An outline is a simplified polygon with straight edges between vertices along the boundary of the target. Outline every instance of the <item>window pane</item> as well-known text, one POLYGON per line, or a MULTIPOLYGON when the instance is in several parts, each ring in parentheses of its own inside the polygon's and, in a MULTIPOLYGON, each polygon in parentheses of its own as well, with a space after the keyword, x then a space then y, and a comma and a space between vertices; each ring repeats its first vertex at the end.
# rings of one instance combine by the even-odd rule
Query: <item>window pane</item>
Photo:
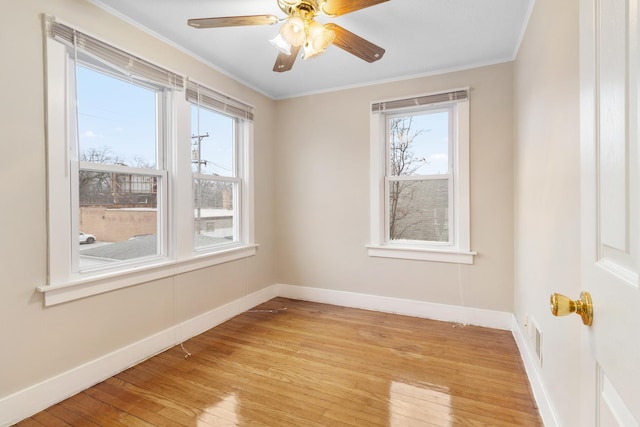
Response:
POLYGON ((235 176, 234 139, 234 127, 235 119, 192 104, 191 110, 192 124, 192 169, 194 173, 199 173, 230 177, 235 176))
POLYGON ((82 66, 77 66, 78 112, 79 160, 103 164, 116 164, 146 168, 155 168, 157 155, 157 91, 118 79, 82 66))
POLYGON ((80 228, 80 270, 92 267, 156 255, 160 254, 157 238, 158 223, 157 194, 160 178, 154 176, 81 170, 79 174, 80 228))
POLYGON ((449 226, 448 222, 449 212, 449 198, 448 179, 429 179, 431 180, 399 181, 389 181, 389 228, 391 240, 410 240, 438 242, 449 242, 449 226))
MULTIPOLYGON (((160 178, 148 175, 80 169, 78 176, 79 226, 80 233, 79 270, 154 256, 161 254, 157 236, 159 227, 158 192, 160 178)), ((108 75, 90 68, 78 65, 76 69, 77 75, 79 160, 96 164, 126 166, 141 168, 157 168, 158 149, 158 91, 154 89, 108 75)))
POLYGON ((236 240, 234 230, 234 183, 209 180, 194 179, 194 192, 195 220, 194 224, 195 228, 195 247, 200 248, 212 246, 231 242, 236 240))
POLYGON ((449 110, 389 118, 388 122, 389 130, 389 176, 406 176, 444 174, 449 172, 449 110))

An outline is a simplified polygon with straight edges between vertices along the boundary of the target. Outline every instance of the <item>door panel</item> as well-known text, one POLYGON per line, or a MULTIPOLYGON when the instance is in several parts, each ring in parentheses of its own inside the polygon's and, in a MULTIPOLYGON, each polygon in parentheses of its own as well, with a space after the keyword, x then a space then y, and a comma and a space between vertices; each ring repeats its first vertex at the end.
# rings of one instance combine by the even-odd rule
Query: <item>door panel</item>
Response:
POLYGON ((588 413, 589 425, 606 426, 637 426, 640 418, 640 293, 638 273, 640 264, 638 250, 640 224, 638 158, 638 60, 640 56, 637 31, 638 15, 637 0, 581 0, 581 205, 582 287, 591 293, 594 309, 593 324, 584 335, 584 356, 593 362, 584 365, 597 370, 596 376, 585 371, 585 378, 595 378, 595 384, 584 384, 596 393, 584 393, 581 405, 584 413, 588 413))
POLYGON ((598 399, 599 397, 598 407, 599 409, 598 418, 600 426, 614 426, 616 425, 628 427, 638 426, 633 416, 625 403, 611 383, 601 370, 599 370, 598 399))
POLYGON ((625 164, 627 159, 626 140, 626 70, 626 17, 624 1, 614 0, 600 8, 600 30, 598 34, 598 73, 600 90, 598 104, 600 114, 599 127, 599 181, 601 189, 600 206, 601 214, 600 221, 601 241, 604 246, 625 252, 627 248, 627 212, 628 204, 626 188, 627 181, 625 164), (618 189, 621 191, 605 191, 608 189, 618 189))
POLYGON ((630 151, 630 139, 636 139, 637 113, 635 106, 637 98, 633 93, 635 84, 631 81, 633 71, 632 62, 637 54, 631 51, 630 31, 636 24, 629 14, 635 6, 623 0, 600 0, 597 8, 600 12, 599 27, 596 37, 598 80, 597 97, 598 131, 598 169, 597 173, 600 213, 599 218, 600 260, 604 261, 603 265, 617 271, 628 270, 629 279, 637 285, 637 271, 633 264, 630 251, 631 221, 631 212, 630 151))

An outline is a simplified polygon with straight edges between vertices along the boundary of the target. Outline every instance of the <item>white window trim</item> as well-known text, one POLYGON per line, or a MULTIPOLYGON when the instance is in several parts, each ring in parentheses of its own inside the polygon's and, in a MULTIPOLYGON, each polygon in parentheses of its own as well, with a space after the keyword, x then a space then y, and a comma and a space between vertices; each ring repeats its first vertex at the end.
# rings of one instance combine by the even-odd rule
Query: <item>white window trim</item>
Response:
POLYGON ((469 100, 457 101, 454 110, 455 127, 457 143, 454 148, 453 195, 454 210, 453 215, 454 224, 452 245, 444 246, 437 244, 398 242, 389 242, 386 237, 386 225, 387 217, 385 205, 386 185, 385 175, 387 158, 386 151, 386 114, 382 112, 370 112, 370 119, 370 244, 366 246, 370 257, 379 257, 466 264, 473 264, 474 256, 478 254, 470 250, 470 207, 469 164, 469 100))
MULTIPOLYGON (((189 78, 186 87, 187 94, 178 103, 182 112, 190 117, 193 105, 216 113, 228 115, 236 120, 234 127, 235 140, 234 157, 234 163, 235 167, 234 176, 230 177, 196 174, 191 171, 191 154, 183 160, 182 170, 188 167, 189 176, 184 172, 182 179, 189 179, 191 183, 198 178, 239 183, 237 194, 239 203, 234 203, 234 214, 238 220, 233 223, 239 240, 229 244, 198 248, 195 247, 195 225, 193 219, 193 196, 189 194, 188 204, 191 208, 191 227, 190 232, 192 237, 190 251, 197 256, 216 253, 230 248, 254 244, 254 179, 253 175, 254 165, 254 139, 253 106, 233 99, 225 94, 214 90, 189 78), (219 109, 205 103, 200 105, 198 99, 201 89, 203 96, 208 96, 210 101, 217 102, 219 109)), ((191 135, 192 131, 189 120, 189 127, 187 131, 181 129, 182 135, 191 135)), ((185 199, 181 206, 187 203, 185 199)), ((181 142, 180 146, 187 143, 181 142)))
POLYGON ((253 124, 250 120, 238 131, 242 132, 239 152, 243 176, 241 192, 242 206, 240 215, 241 241, 220 247, 214 252, 198 253, 194 251, 192 239, 182 236, 193 236, 193 203, 190 191, 175 190, 175 182, 188 183, 189 190, 192 178, 190 144, 190 104, 181 96, 173 96, 167 114, 177 119, 166 124, 169 141, 166 148, 169 176, 165 172, 144 170, 145 174, 161 174, 167 179, 168 189, 162 196, 168 198, 168 212, 164 220, 166 255, 136 260, 125 269, 72 273, 72 250, 61 250, 59 245, 73 240, 72 210, 70 181, 73 131, 68 124, 67 116, 74 113, 74 106, 69 104, 69 92, 74 90, 68 84, 69 60, 67 47, 46 36, 47 121, 48 203, 48 273, 47 284, 35 288, 44 295, 44 305, 49 306, 181 274, 190 271, 254 256, 258 247, 254 240, 253 124))
POLYGON ((240 247, 232 248, 179 261, 166 261, 152 265, 143 266, 114 273, 106 273, 84 278, 80 278, 55 285, 45 285, 37 287, 38 292, 44 293, 45 301, 45 306, 50 306, 111 291, 173 276, 187 272, 241 259, 256 255, 258 245, 250 244, 240 247))
MULTIPOLYGON (((194 242, 195 235, 193 214, 194 208, 191 185, 188 186, 189 191, 180 191, 173 195, 172 214, 182 220, 173 222, 175 235, 191 237, 178 239, 175 247, 177 260, 187 265, 197 265, 202 268, 255 255, 258 246, 255 242, 254 227, 254 125, 252 121, 246 121, 242 126, 238 126, 237 133, 237 151, 239 172, 242 176, 240 190, 239 229, 239 241, 223 245, 196 250, 194 242), (232 256, 238 254, 237 258, 232 256)), ((176 131, 177 144, 173 147, 175 161, 179 166, 173 169, 175 181, 192 183, 194 176, 191 166, 191 120, 178 120, 176 131), (188 149, 179 149, 184 147, 188 149)), ((178 96, 174 104, 179 118, 185 117, 190 118, 192 103, 186 100, 184 96, 178 96)), ((218 179, 236 181, 236 177, 215 177, 218 179)))

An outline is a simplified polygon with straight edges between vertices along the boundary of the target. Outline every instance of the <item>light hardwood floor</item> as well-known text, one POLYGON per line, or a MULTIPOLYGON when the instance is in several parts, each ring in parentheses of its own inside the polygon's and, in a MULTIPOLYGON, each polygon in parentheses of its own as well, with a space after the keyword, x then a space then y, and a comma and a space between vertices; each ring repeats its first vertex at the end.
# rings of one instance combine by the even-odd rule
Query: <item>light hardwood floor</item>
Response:
POLYGON ((21 422, 19 426, 274 426, 387 426, 400 427, 423 426, 542 426, 514 340, 510 332, 280 298, 276 298, 183 343, 192 356, 186 358, 181 346, 177 346, 21 422))

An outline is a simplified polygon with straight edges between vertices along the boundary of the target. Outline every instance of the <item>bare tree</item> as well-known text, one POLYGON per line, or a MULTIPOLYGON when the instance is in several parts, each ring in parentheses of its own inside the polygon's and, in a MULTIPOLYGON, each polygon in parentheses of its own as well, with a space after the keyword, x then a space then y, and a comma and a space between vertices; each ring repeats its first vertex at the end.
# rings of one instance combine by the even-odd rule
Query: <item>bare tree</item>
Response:
MULTIPOLYGON (((101 172, 86 170, 79 170, 79 196, 81 204, 91 204, 93 199, 92 194, 102 194, 112 192, 112 174, 107 172, 101 172)), ((106 146, 98 149, 94 147, 81 151, 80 156, 80 160, 84 162, 100 164, 122 164, 122 160, 117 155, 113 155, 111 148, 106 146)))
POLYGON ((133 166, 139 168, 144 168, 146 169, 155 167, 155 164, 146 159, 145 159, 141 157, 137 156, 133 158, 133 166))
MULTIPOLYGON (((417 156, 414 151, 413 143, 416 138, 429 130, 425 129, 412 129, 413 123, 413 116, 395 118, 390 121, 389 137, 390 141, 390 176, 411 176, 422 166, 429 163, 427 158, 417 156)), ((390 239, 396 239, 401 238, 408 227, 415 224, 406 223, 405 218, 412 213, 406 206, 410 206, 415 194, 413 186, 417 181, 405 180, 391 180, 390 185, 390 206, 389 213, 390 239), (402 229, 398 224, 403 224, 402 229)))
MULTIPOLYGON (((79 198, 81 206, 94 205, 107 205, 111 206, 121 204, 129 206, 141 205, 145 206, 156 205, 157 178, 143 175, 98 171, 86 169, 80 169, 79 174, 79 198)), ((127 166, 123 159, 116 155, 113 155, 110 147, 90 148, 81 152, 80 161, 96 164, 116 165, 127 166)), ((135 168, 152 168, 154 164, 140 157, 135 157, 133 161, 135 168)))

